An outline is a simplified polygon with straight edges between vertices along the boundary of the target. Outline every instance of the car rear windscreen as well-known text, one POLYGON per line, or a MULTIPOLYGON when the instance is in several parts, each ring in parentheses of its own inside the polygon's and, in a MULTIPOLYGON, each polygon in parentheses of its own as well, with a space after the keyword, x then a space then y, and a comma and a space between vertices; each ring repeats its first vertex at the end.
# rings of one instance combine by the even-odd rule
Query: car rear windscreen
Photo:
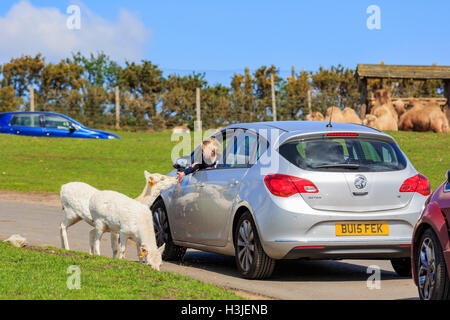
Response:
POLYGON ((305 170, 322 171, 352 171, 363 172, 392 171, 401 170, 406 167, 406 160, 395 143, 380 140, 349 137, 350 138, 343 138, 339 137, 334 139, 327 138, 304 140, 298 140, 290 141, 280 146, 279 153, 290 162, 300 168, 305 170))

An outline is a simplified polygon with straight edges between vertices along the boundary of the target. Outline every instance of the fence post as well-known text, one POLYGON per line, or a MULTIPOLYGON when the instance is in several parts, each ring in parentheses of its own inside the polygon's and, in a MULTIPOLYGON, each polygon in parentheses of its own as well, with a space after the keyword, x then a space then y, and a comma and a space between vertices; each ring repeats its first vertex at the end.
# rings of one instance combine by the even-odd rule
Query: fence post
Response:
POLYGON ((307 102, 309 114, 313 113, 312 112, 312 108, 311 95, 311 90, 308 90, 307 93, 307 102))
POLYGON ((275 96, 274 79, 274 75, 275 74, 271 73, 271 82, 272 100, 272 107, 273 117, 273 121, 277 121, 277 114, 276 105, 275 96))
POLYGON ((35 111, 35 107, 34 94, 34 88, 31 84, 29 88, 30 90, 30 111, 35 111))
POLYGON ((119 92, 119 88, 117 85, 115 88, 115 128, 118 129, 120 128, 120 101, 119 92))
POLYGON ((196 121, 194 124, 194 130, 199 130, 199 132, 202 132, 201 113, 201 109, 200 92, 201 94, 200 88, 196 88, 196 121))

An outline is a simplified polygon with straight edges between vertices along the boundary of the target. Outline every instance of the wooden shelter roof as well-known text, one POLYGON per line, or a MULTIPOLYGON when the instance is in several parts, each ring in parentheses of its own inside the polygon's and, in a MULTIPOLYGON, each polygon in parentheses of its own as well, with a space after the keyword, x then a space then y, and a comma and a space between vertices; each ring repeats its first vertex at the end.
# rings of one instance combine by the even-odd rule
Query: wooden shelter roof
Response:
POLYGON ((384 78, 401 79, 432 80, 450 80, 450 66, 439 66, 401 65, 368 64, 358 64, 356 72, 358 78, 384 78))

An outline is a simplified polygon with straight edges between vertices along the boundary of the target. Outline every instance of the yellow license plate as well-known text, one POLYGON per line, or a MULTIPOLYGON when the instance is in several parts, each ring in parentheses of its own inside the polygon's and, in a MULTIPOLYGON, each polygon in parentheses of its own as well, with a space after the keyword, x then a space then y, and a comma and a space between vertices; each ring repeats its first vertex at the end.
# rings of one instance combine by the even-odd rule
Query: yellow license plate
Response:
POLYGON ((335 228, 336 236, 368 236, 385 235, 389 235, 389 223, 336 223, 335 228))

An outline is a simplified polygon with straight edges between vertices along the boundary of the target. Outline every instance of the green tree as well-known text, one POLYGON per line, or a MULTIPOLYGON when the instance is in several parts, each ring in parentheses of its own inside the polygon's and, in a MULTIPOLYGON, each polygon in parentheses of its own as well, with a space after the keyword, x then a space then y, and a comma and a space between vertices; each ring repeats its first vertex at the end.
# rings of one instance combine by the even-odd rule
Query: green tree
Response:
POLYGON ((48 63, 43 69, 41 75, 41 87, 36 91, 37 101, 37 110, 53 111, 63 113, 80 121, 87 120, 83 115, 84 108, 83 101, 83 90, 86 84, 86 80, 82 76, 84 71, 82 66, 73 61, 69 62, 65 60, 61 60, 58 64, 48 63))
POLYGON ((280 98, 280 106, 278 114, 280 120, 297 120, 299 117, 301 111, 302 116, 308 114, 308 107, 307 102, 308 90, 310 90, 310 80, 309 82, 310 73, 303 70, 297 75, 293 75, 287 78, 286 81, 283 81, 279 92, 280 98))
POLYGON ((122 106, 125 112, 128 116, 129 124, 134 123, 138 126, 143 127, 147 127, 150 119, 157 115, 157 106, 160 101, 164 86, 164 79, 161 71, 158 67, 147 60, 142 60, 140 65, 133 62, 126 62, 126 66, 120 70, 119 80, 119 84, 122 92, 123 102, 122 106))
POLYGON ((232 114, 232 119, 236 121, 243 122, 249 122, 256 121, 257 117, 256 110, 257 109, 256 98, 254 94, 255 80, 253 76, 252 76, 248 67, 246 67, 244 75, 237 74, 235 73, 232 79, 231 84, 231 92, 232 114))
POLYGON ((36 88, 40 88, 41 73, 45 65, 45 60, 40 53, 33 57, 27 55, 16 58, 12 58, 9 63, 4 63, 1 71, 3 76, 1 82, 2 87, 10 87, 14 88, 15 96, 23 99, 29 92, 29 88, 32 84, 36 88))
POLYGON ((0 87, 0 112, 16 111, 20 109, 20 104, 23 103, 22 99, 15 96, 15 91, 13 87, 10 86, 0 87))
POLYGON ((259 68, 254 72, 255 84, 255 94, 257 99, 256 108, 256 119, 259 121, 267 121, 272 119, 272 106, 271 83, 271 74, 274 74, 275 95, 279 97, 279 89, 282 79, 278 75, 278 69, 273 65, 270 67, 263 66, 259 68))
POLYGON ((204 79, 204 74, 194 73, 187 76, 181 76, 174 74, 168 76, 164 83, 164 92, 162 96, 162 108, 161 115, 169 127, 178 126, 186 124, 192 129, 194 124, 195 117, 196 95, 196 88, 202 88, 206 87, 207 83, 204 79))
POLYGON ((320 111, 324 113, 328 107, 336 106, 342 109, 345 107, 350 107, 356 109, 359 103, 359 93, 354 74, 355 74, 354 70, 348 69, 340 65, 336 66, 333 66, 329 69, 319 68, 319 70, 312 74, 312 84, 314 92, 313 109, 320 111))
POLYGON ((208 87, 202 90, 201 95, 201 107, 202 123, 203 129, 212 128, 216 128, 220 126, 231 124, 234 116, 232 108, 230 93, 230 88, 229 88, 219 84, 213 87, 208 87))

